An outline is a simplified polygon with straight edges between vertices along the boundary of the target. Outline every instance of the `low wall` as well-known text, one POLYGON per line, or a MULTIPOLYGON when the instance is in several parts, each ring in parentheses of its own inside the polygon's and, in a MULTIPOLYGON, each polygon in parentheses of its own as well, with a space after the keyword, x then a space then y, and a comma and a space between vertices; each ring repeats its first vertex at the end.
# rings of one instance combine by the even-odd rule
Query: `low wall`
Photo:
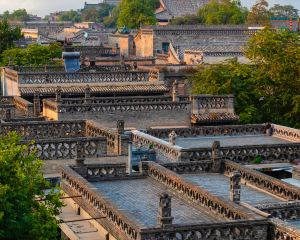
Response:
MULTIPOLYGON (((190 106, 189 102, 163 102, 145 103, 141 103, 99 104, 91 104, 87 103, 81 104, 69 104, 57 105, 56 111, 58 115, 58 120, 62 120, 79 119, 83 120, 85 119, 99 121, 103 127, 115 127, 115 123, 122 118, 126 122, 126 126, 142 129, 146 129, 150 126, 162 126, 166 125, 171 126, 186 126, 190 125, 190 106)), ((44 113, 47 114, 47 110, 44 110, 44 113)), ((52 114, 49 118, 54 118, 52 114)))

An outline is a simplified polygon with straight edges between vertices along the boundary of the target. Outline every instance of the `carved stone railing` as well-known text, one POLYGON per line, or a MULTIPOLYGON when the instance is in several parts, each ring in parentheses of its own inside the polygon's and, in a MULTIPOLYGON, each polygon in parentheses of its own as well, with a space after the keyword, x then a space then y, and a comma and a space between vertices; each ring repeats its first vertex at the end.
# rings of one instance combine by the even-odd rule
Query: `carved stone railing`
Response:
POLYGON ((224 95, 226 96, 218 95, 199 95, 197 96, 192 96, 192 100, 194 100, 199 110, 206 109, 224 109, 226 108, 233 109, 233 99, 234 99, 233 95, 224 95))
POLYGON ((268 233, 269 223, 264 220, 257 220, 255 221, 236 221, 229 223, 229 222, 209 224, 193 225, 185 226, 179 225, 175 225, 170 229, 141 229, 141 240, 164 239, 178 239, 187 240, 191 239, 216 240, 225 240, 240 239, 247 240, 245 239, 258 240, 268 240, 268 233))
POLYGON ((104 198, 95 190, 94 191, 94 186, 73 170, 65 166, 62 171, 62 188, 67 194, 71 195, 81 195, 81 198, 74 198, 75 203, 76 202, 86 211, 93 217, 99 217, 103 216, 106 218, 95 220, 107 229, 111 229, 113 235, 119 239, 127 239, 138 240, 140 228, 139 229, 139 224, 130 219, 124 214, 114 207, 108 200, 104 198))
POLYGON ((166 157, 172 162, 176 162, 180 159, 181 155, 182 148, 178 146, 171 145, 170 143, 165 141, 161 139, 158 139, 152 136, 134 129, 132 132, 133 136, 132 140, 134 145, 137 146, 142 146, 152 148, 162 154, 166 157))
POLYGON ((149 129, 148 128, 147 133, 151 135, 162 139, 166 139, 170 133, 170 132, 175 131, 178 137, 186 137, 209 136, 229 136, 252 135, 263 134, 265 130, 265 126, 261 124, 255 124, 257 125, 252 124, 254 125, 238 125, 216 126, 207 126, 199 127, 179 128, 175 128, 153 129, 149 129))
POLYGON ((300 239, 300 231, 297 229, 290 226, 286 223, 280 220, 273 218, 271 221, 273 225, 273 236, 272 240, 296 240, 300 239))
POLYGON ((246 184, 250 184, 258 188, 266 191, 277 196, 290 201, 300 200, 300 189, 294 186, 277 179, 269 176, 262 173, 243 166, 234 162, 226 160, 225 165, 224 171, 225 175, 228 175, 234 171, 239 171, 241 174, 242 181, 246 183, 246 184))
POLYGON ((111 72, 128 71, 132 71, 133 69, 132 65, 127 64, 121 65, 122 64, 117 64, 115 65, 102 65, 88 66, 80 69, 80 72, 111 72))
POLYGON ((88 83, 111 82, 145 82, 149 80, 149 72, 102 72, 104 73, 98 72, 93 73, 89 72, 88 73, 84 72, 78 72, 72 73, 60 72, 62 73, 56 72, 51 73, 18 73, 19 84, 52 84, 75 83, 88 83))
POLYGON ((82 104, 88 101, 88 103, 97 104, 118 104, 139 103, 153 103, 170 102, 172 101, 171 97, 165 96, 154 96, 156 97, 150 96, 137 96, 133 97, 130 96, 126 97, 93 97, 89 98, 86 100, 83 98, 63 98, 60 103, 63 104, 82 104))
POLYGON ((85 121, 54 121, 56 122, 49 121, 45 122, 41 121, 35 122, 22 122, 6 123, 2 123, 0 127, 0 135, 5 135, 12 131, 14 131, 21 136, 22 140, 44 139, 80 137, 84 137, 86 133, 85 121))
MULTIPOLYGON (((83 154, 84 158, 96 158, 107 155, 106 142, 106 138, 101 137, 87 138, 76 138, 72 138, 50 139, 40 139, 34 142, 30 147, 30 151, 36 150, 37 156, 42 160, 68 159, 75 159, 77 156, 77 148, 80 143, 83 147, 84 151, 83 154)), ((27 143, 26 141, 21 143, 27 143)))
POLYGON ((288 140, 288 141, 299 142, 300 142, 300 130, 298 129, 291 128, 279 125, 273 124, 272 123, 273 131, 273 136, 288 140))
POLYGON ((173 172, 163 167, 156 163, 152 162, 142 162, 142 167, 143 171, 146 171, 147 175, 162 184, 170 188, 178 194, 191 201, 198 205, 203 207, 212 213, 220 217, 231 220, 249 219, 253 219, 253 216, 247 209, 217 197, 210 193, 206 190, 190 183, 181 178, 180 176, 173 172))
POLYGON ((68 104, 63 105, 58 103, 58 113, 82 113, 86 112, 93 113, 99 112, 103 113, 110 112, 117 112, 122 111, 126 112, 147 111, 153 111, 176 110, 178 111, 183 110, 187 110, 189 107, 189 102, 167 102, 147 103, 136 103, 130 103, 118 104, 119 103, 112 104, 87 104, 89 103, 68 105, 68 104))
MULTIPOLYGON (((264 163, 275 162, 287 162, 300 158, 300 143, 288 143, 286 144, 257 145, 236 146, 228 147, 220 147, 220 156, 221 158, 245 164, 250 163, 258 156, 262 158, 264 163)), ((203 160, 210 159, 211 153, 211 148, 196 148, 194 149, 186 149, 182 150, 185 154, 185 158, 191 161, 199 161, 203 160)))
POLYGON ((212 168, 212 161, 210 160, 202 160, 204 161, 196 162, 186 162, 168 163, 163 163, 162 166, 178 174, 197 174, 206 172, 210 172, 210 171, 212 168))
POLYGON ((34 107, 32 103, 20 97, 16 96, 14 96, 13 102, 14 102, 16 109, 20 110, 23 114, 29 117, 34 115, 34 107))
POLYGON ((289 202, 271 203, 255 205, 255 208, 270 214, 273 217, 278 218, 282 220, 299 220, 300 218, 300 202, 298 201, 291 201, 293 202, 289 202))

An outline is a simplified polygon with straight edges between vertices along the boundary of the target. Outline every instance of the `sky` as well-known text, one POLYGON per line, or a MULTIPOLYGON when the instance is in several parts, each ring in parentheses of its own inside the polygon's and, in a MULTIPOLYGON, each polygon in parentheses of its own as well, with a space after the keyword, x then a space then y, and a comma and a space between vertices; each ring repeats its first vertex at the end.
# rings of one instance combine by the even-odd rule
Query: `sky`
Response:
MULTIPOLYGON (((89 3, 97 3, 101 0, 0 0, 0 14, 7 10, 11 11, 15 9, 24 8, 30 13, 39 15, 40 16, 44 16, 49 13, 58 11, 63 10, 67 10, 74 9, 74 10, 83 8, 85 1, 89 3)), ((296 8, 300 10, 300 0, 269 0, 270 6, 274 4, 283 4, 281 5, 290 4, 296 8)), ((249 9, 254 2, 255 4, 255 0, 242 0, 243 5, 247 6, 249 9)))

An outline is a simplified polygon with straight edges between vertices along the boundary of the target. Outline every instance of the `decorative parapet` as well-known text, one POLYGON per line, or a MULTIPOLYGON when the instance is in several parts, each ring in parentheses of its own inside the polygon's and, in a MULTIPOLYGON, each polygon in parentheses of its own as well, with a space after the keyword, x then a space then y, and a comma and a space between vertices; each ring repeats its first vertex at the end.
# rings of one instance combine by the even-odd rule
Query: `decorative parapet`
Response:
POLYGON ((273 240, 299 240, 300 238, 300 234, 299 230, 288 225, 284 222, 278 219, 273 218, 271 221, 271 222, 273 225, 273 240))
MULTIPOLYGON (((183 226, 179 225, 175 225, 173 229, 141 229, 141 240, 166 239, 201 239, 206 240, 210 239, 219 240, 244 239, 259 240, 267 240, 269 224, 266 220, 262 220, 250 221, 240 221, 228 222, 209 224, 193 225, 183 226)), ((282 238, 277 240, 283 240, 282 238)))
POLYGON ((264 134, 265 128, 266 127, 262 124, 256 124, 250 125, 235 125, 213 126, 194 127, 182 128, 172 128, 156 129, 152 128, 147 130, 147 133, 158 138, 165 139, 163 138, 168 138, 169 133, 173 131, 176 131, 177 136, 180 137, 186 137, 209 136, 228 136, 235 135, 233 136, 248 135, 255 135, 264 134))
POLYGON ((291 201, 296 200, 300 200, 300 189, 294 186, 264 174, 228 160, 226 160, 224 170, 225 175, 229 176, 230 173, 234 171, 239 171, 241 174, 242 181, 248 184, 250 184, 260 189, 264 190, 277 196, 284 199, 291 201))
POLYGON ((87 168, 86 173, 86 178, 88 181, 92 181, 111 180, 124 179, 128 175, 126 171, 126 164, 102 164, 100 165, 89 165, 85 168, 87 168))
POLYGON ((273 124, 272 123, 273 131, 273 136, 288 140, 288 141, 299 142, 300 142, 300 130, 298 129, 291 128, 279 125, 273 124))
POLYGON ((130 219, 124 214, 117 209, 107 200, 99 195, 98 193, 90 183, 77 173, 73 170, 67 167, 63 167, 62 172, 62 188, 67 194, 71 195, 81 195, 81 198, 75 198, 74 200, 93 217, 104 217, 103 219, 97 219, 96 221, 98 222, 107 229, 111 229, 112 235, 119 237, 118 239, 124 239, 139 240, 139 234, 140 229, 138 223, 137 223, 130 219))
POLYGON ((204 161, 194 162, 186 162, 168 163, 163 163, 162 166, 178 174, 197 174, 205 172, 210 172, 212 169, 213 162, 210 160, 202 160, 204 161))
POLYGON ((0 129, 0 135, 7 135, 9 132, 14 131, 21 136, 22 140, 42 139, 65 138, 80 137, 84 137, 86 133, 85 125, 85 121, 79 121, 57 121, 53 122, 49 121, 45 122, 44 121, 26 122, 2 123, 0 129))
MULTIPOLYGON (((37 157, 43 160, 68 159, 75 159, 77 156, 78 142, 82 143, 83 149, 83 158, 96 158, 107 155, 106 142, 106 138, 102 137, 85 138, 75 137, 72 138, 50 139, 40 139, 34 142, 30 147, 30 151, 36 151, 37 157)), ((28 141, 24 141, 21 143, 28 143, 28 141)))
POLYGON ((200 206, 208 210, 212 213, 220 217, 231 220, 235 220, 250 219, 254 220, 256 217, 247 209, 243 207, 217 197, 210 193, 206 190, 190 183, 181 178, 180 176, 173 172, 163 167, 156 163, 152 162, 144 162, 141 164, 146 165, 142 168, 147 171, 147 175, 162 184, 174 190, 178 194, 190 200, 200 206))
POLYGON ((178 146, 170 144, 170 143, 160 139, 158 139, 152 136, 134 129, 132 132, 133 136, 133 144, 137 146, 146 146, 154 149, 165 156, 171 161, 173 162, 177 162, 181 158, 181 154, 182 148, 178 146))
POLYGON ((291 201, 293 202, 288 201, 290 202, 271 203, 255 205, 255 208, 270 214, 271 216, 275 218, 279 218, 281 220, 299 220, 300 216, 300 202, 298 201, 291 201))
MULTIPOLYGON (((244 164, 252 162, 259 155, 263 160, 264 163, 275 162, 289 162, 299 158, 300 156, 300 143, 287 143, 285 144, 256 145, 237 146, 225 147, 220 147, 220 156, 221 158, 244 164)), ((194 148, 192 149, 184 149, 186 157, 189 161, 199 161, 203 160, 210 159, 211 155, 211 148, 194 148)))
POLYGON ((149 79, 149 72, 125 72, 119 72, 94 72, 96 73, 88 72, 83 72, 69 73, 63 72, 41 73, 18 73, 18 80, 14 78, 14 81, 18 81, 19 84, 55 84, 78 83, 88 83, 111 82, 147 82, 149 79))
POLYGON ((120 54, 120 49, 118 48, 111 48, 99 46, 72 46, 68 47, 65 47, 65 51, 69 51, 71 50, 75 52, 80 52, 80 56, 83 58, 87 58, 106 57, 112 57, 119 56, 120 54))

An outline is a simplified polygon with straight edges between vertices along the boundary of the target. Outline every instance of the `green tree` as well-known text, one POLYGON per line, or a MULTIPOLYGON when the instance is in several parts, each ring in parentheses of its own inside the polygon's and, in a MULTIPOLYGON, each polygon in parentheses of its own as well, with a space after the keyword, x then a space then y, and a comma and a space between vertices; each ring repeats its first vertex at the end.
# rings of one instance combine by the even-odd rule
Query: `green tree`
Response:
POLYGON ((102 22, 103 22, 105 17, 110 16, 110 15, 112 12, 112 11, 115 7, 112 5, 104 3, 102 3, 101 5, 100 3, 100 8, 98 9, 99 21, 102 22))
POLYGON ((5 19, 1 21, 0 22, 0 54, 5 50, 10 48, 14 46, 14 45, 13 41, 17 40, 21 38, 21 31, 19 27, 14 28, 9 25, 7 20, 5 19))
POLYGON ((112 27, 116 27, 118 19, 119 14, 120 12, 120 8, 118 7, 114 7, 116 8, 112 8, 114 9, 112 10, 110 15, 103 18, 103 22, 104 26, 109 28, 112 27))
POLYGON ((14 10, 10 15, 9 18, 10 20, 19 21, 27 21, 29 20, 29 16, 26 10, 27 9, 16 9, 18 10, 14 10))
POLYGON ((82 19, 83 21, 92 22, 97 22, 99 19, 99 15, 98 11, 94 8, 89 8, 91 9, 87 9, 82 12, 82 19))
POLYGON ((61 192, 57 189, 53 189, 46 194, 44 190, 50 184, 45 180, 41 171, 42 165, 42 161, 38 160, 35 153, 29 153, 29 146, 20 144, 20 137, 13 133, 0 138, 0 202, 0 239, 12 239, 16 240, 20 239, 53 239, 57 238, 58 222, 55 217, 59 214, 62 203, 60 200, 61 192), (37 201, 37 197, 43 200, 44 201, 37 201))
POLYGON ((270 13, 273 17, 283 17, 287 18, 292 17, 297 18, 298 16, 299 10, 295 8, 291 5, 285 5, 275 4, 274 6, 269 9, 270 13))
POLYGON ((70 11, 66 11, 62 12, 60 16, 59 17, 59 21, 65 21, 80 22, 81 20, 81 16, 77 11, 71 10, 70 11))
POLYGON ((188 16, 177 17, 171 20, 171 25, 193 25, 197 24, 202 23, 202 19, 197 15, 186 15, 188 16))
POLYGON ((249 24, 253 24, 258 25, 256 24, 264 25, 268 25, 269 23, 269 19, 271 15, 268 9, 268 7, 269 5, 267 0, 257 0, 257 1, 252 7, 247 17, 247 23, 249 24))
POLYGON ((240 2, 238 1, 226 0, 220 1, 216 0, 212 0, 211 2, 205 5, 201 8, 199 9, 198 13, 199 19, 200 17, 202 23, 209 25, 232 24, 241 24, 245 23, 245 21, 247 14, 247 9, 241 6, 240 2))
POLYGON ((221 64, 213 65, 206 67, 202 66, 194 76, 189 79, 193 85, 193 92, 199 94, 234 94, 236 111, 240 116, 241 123, 258 123, 270 121, 281 124, 300 128, 300 47, 299 49, 300 41, 297 34, 286 31, 275 32, 267 29, 253 36, 250 40, 245 51, 246 56, 251 60, 252 64, 241 64, 234 60, 221 64))
POLYGON ((1 65, 6 66, 10 64, 21 66, 27 66, 50 65, 57 65, 62 64, 60 60, 62 53, 62 49, 60 44, 56 43, 47 46, 43 46, 36 44, 29 45, 26 49, 15 48, 9 49, 3 52, 1 56, 2 60, 1 65))
POLYGON ((122 0, 119 6, 120 10, 117 23, 118 27, 122 27, 125 26, 128 28, 137 28, 141 26, 142 25, 152 25, 156 24, 156 19, 154 13, 156 7, 158 3, 158 0, 122 0))

